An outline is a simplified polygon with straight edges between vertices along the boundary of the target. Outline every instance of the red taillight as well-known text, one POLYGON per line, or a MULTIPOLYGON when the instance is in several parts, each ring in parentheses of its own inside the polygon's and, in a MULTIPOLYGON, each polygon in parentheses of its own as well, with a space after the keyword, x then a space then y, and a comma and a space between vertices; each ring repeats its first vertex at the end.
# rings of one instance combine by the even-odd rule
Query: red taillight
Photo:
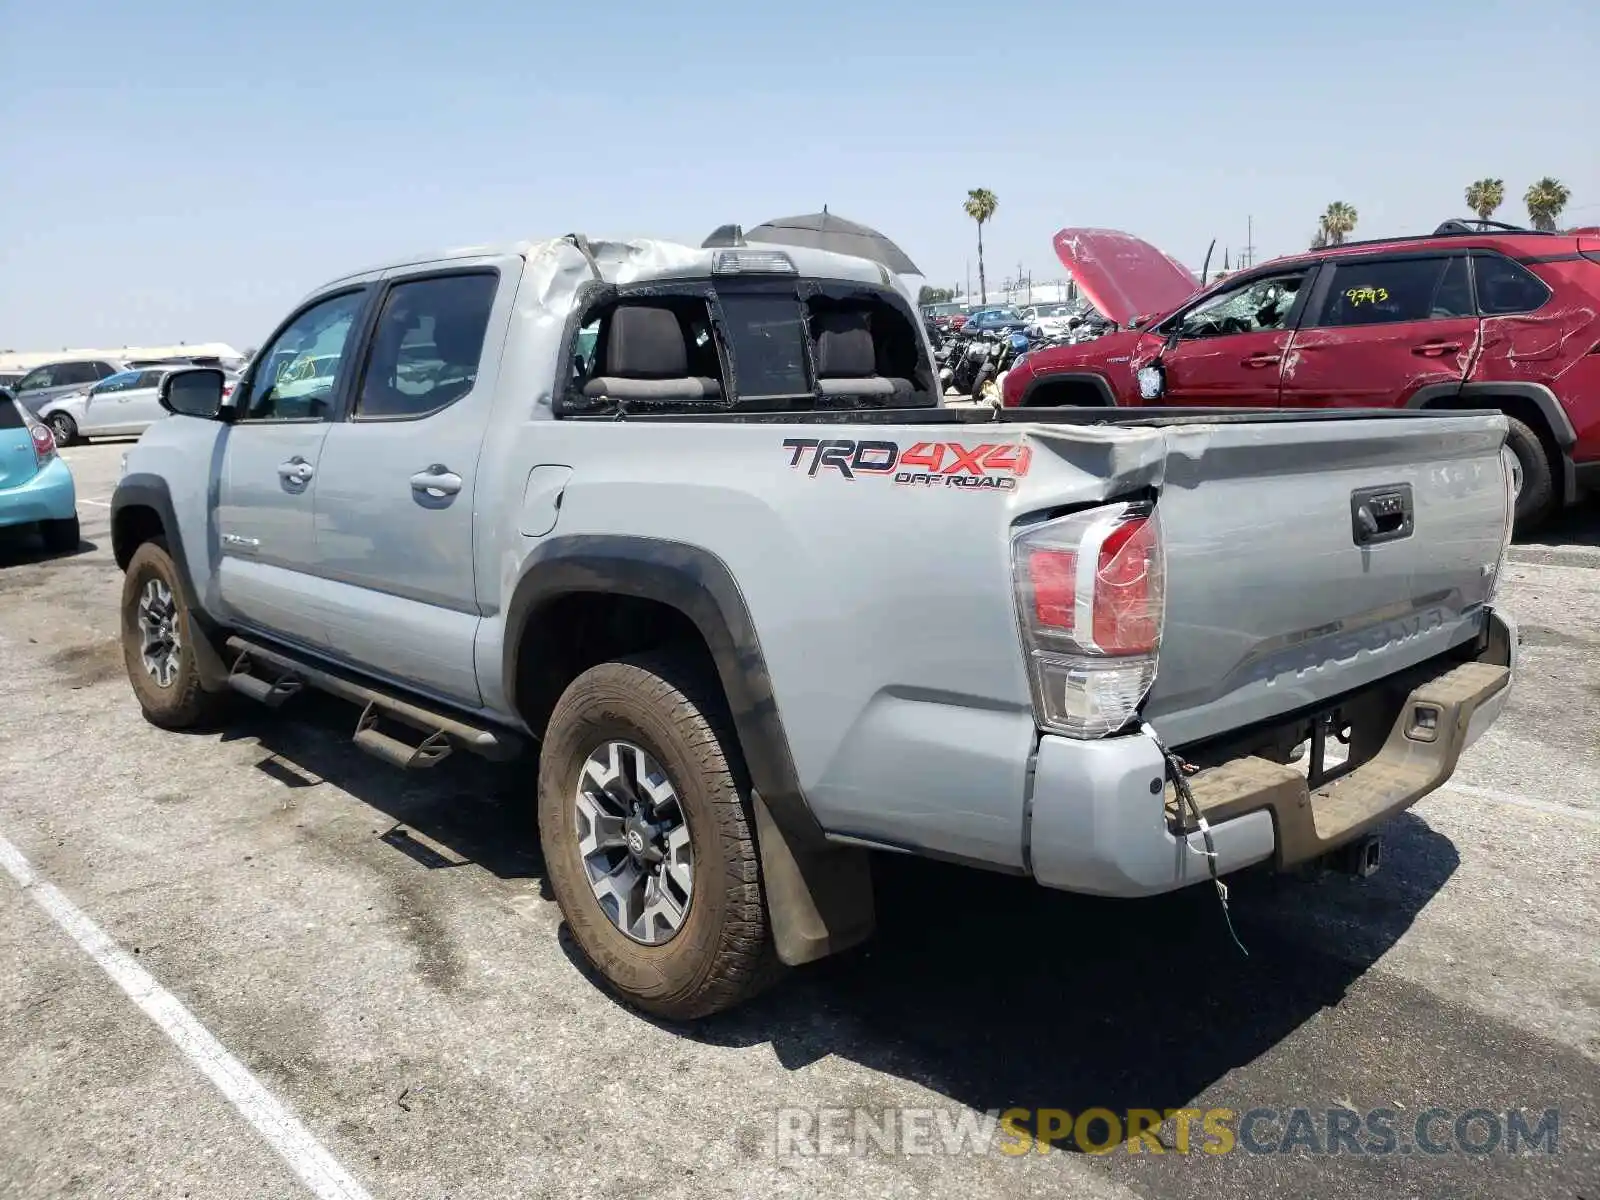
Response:
POLYGON ((1074 624, 1076 561, 1075 554, 1057 550, 1031 550, 1028 556, 1028 572, 1032 590, 1035 617, 1040 624, 1070 631, 1074 624))
POLYGON ((1157 583, 1159 547, 1156 528, 1147 517, 1138 517, 1117 526, 1101 545, 1093 602, 1093 641, 1105 654, 1139 654, 1153 652, 1159 644, 1161 615, 1158 605, 1152 604, 1152 584, 1157 583))
POLYGON ((1148 503, 1115 503, 1074 513, 1027 528, 1016 536, 1013 548, 1014 581, 1037 718, 1043 728, 1075 737, 1096 738, 1118 732, 1134 719, 1155 678, 1165 609, 1164 567, 1159 514, 1148 503))
MULTIPOLYGON (((1096 569, 1088 597, 1089 629, 1079 629, 1077 564, 1078 552, 1055 548, 1029 548, 1026 553, 1026 565, 1034 619, 1039 626, 1071 635, 1081 645, 1107 655, 1147 654, 1159 646, 1162 614, 1158 526, 1147 516, 1133 516, 1116 523, 1099 541, 1096 569)), ((1084 552, 1092 552, 1095 533, 1092 527, 1085 530, 1084 552)))
POLYGON ((30 425, 30 432, 37 461, 41 465, 56 453, 56 444, 52 433, 47 426, 35 423, 30 425))

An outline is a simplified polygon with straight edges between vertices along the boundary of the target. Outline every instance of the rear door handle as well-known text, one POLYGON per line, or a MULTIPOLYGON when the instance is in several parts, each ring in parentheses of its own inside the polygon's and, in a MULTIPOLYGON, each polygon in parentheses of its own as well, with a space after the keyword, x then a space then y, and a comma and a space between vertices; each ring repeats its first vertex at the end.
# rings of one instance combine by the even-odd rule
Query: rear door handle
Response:
POLYGON ((438 496, 459 494, 464 483, 460 475, 450 472, 443 464, 433 464, 424 471, 416 473, 410 477, 410 484, 413 490, 422 491, 438 496))
POLYGON ((1447 353, 1458 352, 1463 348, 1460 342, 1428 342, 1413 347, 1414 354, 1430 357, 1437 357, 1447 353))
POLYGON ((280 478, 286 482, 302 484, 311 480, 314 474, 314 469, 311 464, 301 457, 297 456, 288 461, 278 465, 277 472, 280 478))
POLYGON ((1243 360, 1243 366, 1257 368, 1278 364, 1281 360, 1281 354, 1259 354, 1250 356, 1243 360))

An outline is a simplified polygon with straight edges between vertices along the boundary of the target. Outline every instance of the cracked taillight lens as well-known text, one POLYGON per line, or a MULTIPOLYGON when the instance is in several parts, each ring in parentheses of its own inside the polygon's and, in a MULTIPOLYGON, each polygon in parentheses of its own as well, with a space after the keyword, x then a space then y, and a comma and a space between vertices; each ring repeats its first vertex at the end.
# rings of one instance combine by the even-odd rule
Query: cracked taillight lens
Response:
POLYGON ((1121 503, 1096 508, 1028 528, 1013 541, 1013 569, 1023 641, 1028 660, 1037 720, 1046 729, 1081 738, 1097 738, 1116 732, 1131 722, 1154 680, 1164 616, 1165 582, 1159 518, 1151 505, 1121 503))

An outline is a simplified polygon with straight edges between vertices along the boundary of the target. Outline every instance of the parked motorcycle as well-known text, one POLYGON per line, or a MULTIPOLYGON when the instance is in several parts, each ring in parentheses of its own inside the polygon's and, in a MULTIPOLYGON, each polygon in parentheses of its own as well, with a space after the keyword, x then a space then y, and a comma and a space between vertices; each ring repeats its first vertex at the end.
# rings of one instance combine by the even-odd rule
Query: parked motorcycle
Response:
POLYGON ((997 338, 976 366, 968 392, 973 402, 999 404, 1004 375, 1023 355, 1045 344, 1046 339, 1030 337, 1022 333, 1010 333, 997 338))

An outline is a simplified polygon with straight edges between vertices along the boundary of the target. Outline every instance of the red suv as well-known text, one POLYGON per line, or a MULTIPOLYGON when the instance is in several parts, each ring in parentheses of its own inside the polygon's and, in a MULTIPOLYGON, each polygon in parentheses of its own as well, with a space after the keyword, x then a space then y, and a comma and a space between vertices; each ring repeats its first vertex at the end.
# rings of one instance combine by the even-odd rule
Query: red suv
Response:
POLYGON ((1063 230, 1055 239, 1057 251, 1091 302, 1124 329, 1088 342, 1043 349, 1023 356, 1003 380, 1003 403, 1009 406, 1143 404, 1260 407, 1355 407, 1497 408, 1511 419, 1508 442, 1522 465, 1523 483, 1518 505, 1518 524, 1526 529, 1588 491, 1600 491, 1600 237, 1584 234, 1545 234, 1480 222, 1450 221, 1430 236, 1356 243, 1276 260, 1234 274, 1197 295, 1192 275, 1154 247, 1113 230, 1063 230))

